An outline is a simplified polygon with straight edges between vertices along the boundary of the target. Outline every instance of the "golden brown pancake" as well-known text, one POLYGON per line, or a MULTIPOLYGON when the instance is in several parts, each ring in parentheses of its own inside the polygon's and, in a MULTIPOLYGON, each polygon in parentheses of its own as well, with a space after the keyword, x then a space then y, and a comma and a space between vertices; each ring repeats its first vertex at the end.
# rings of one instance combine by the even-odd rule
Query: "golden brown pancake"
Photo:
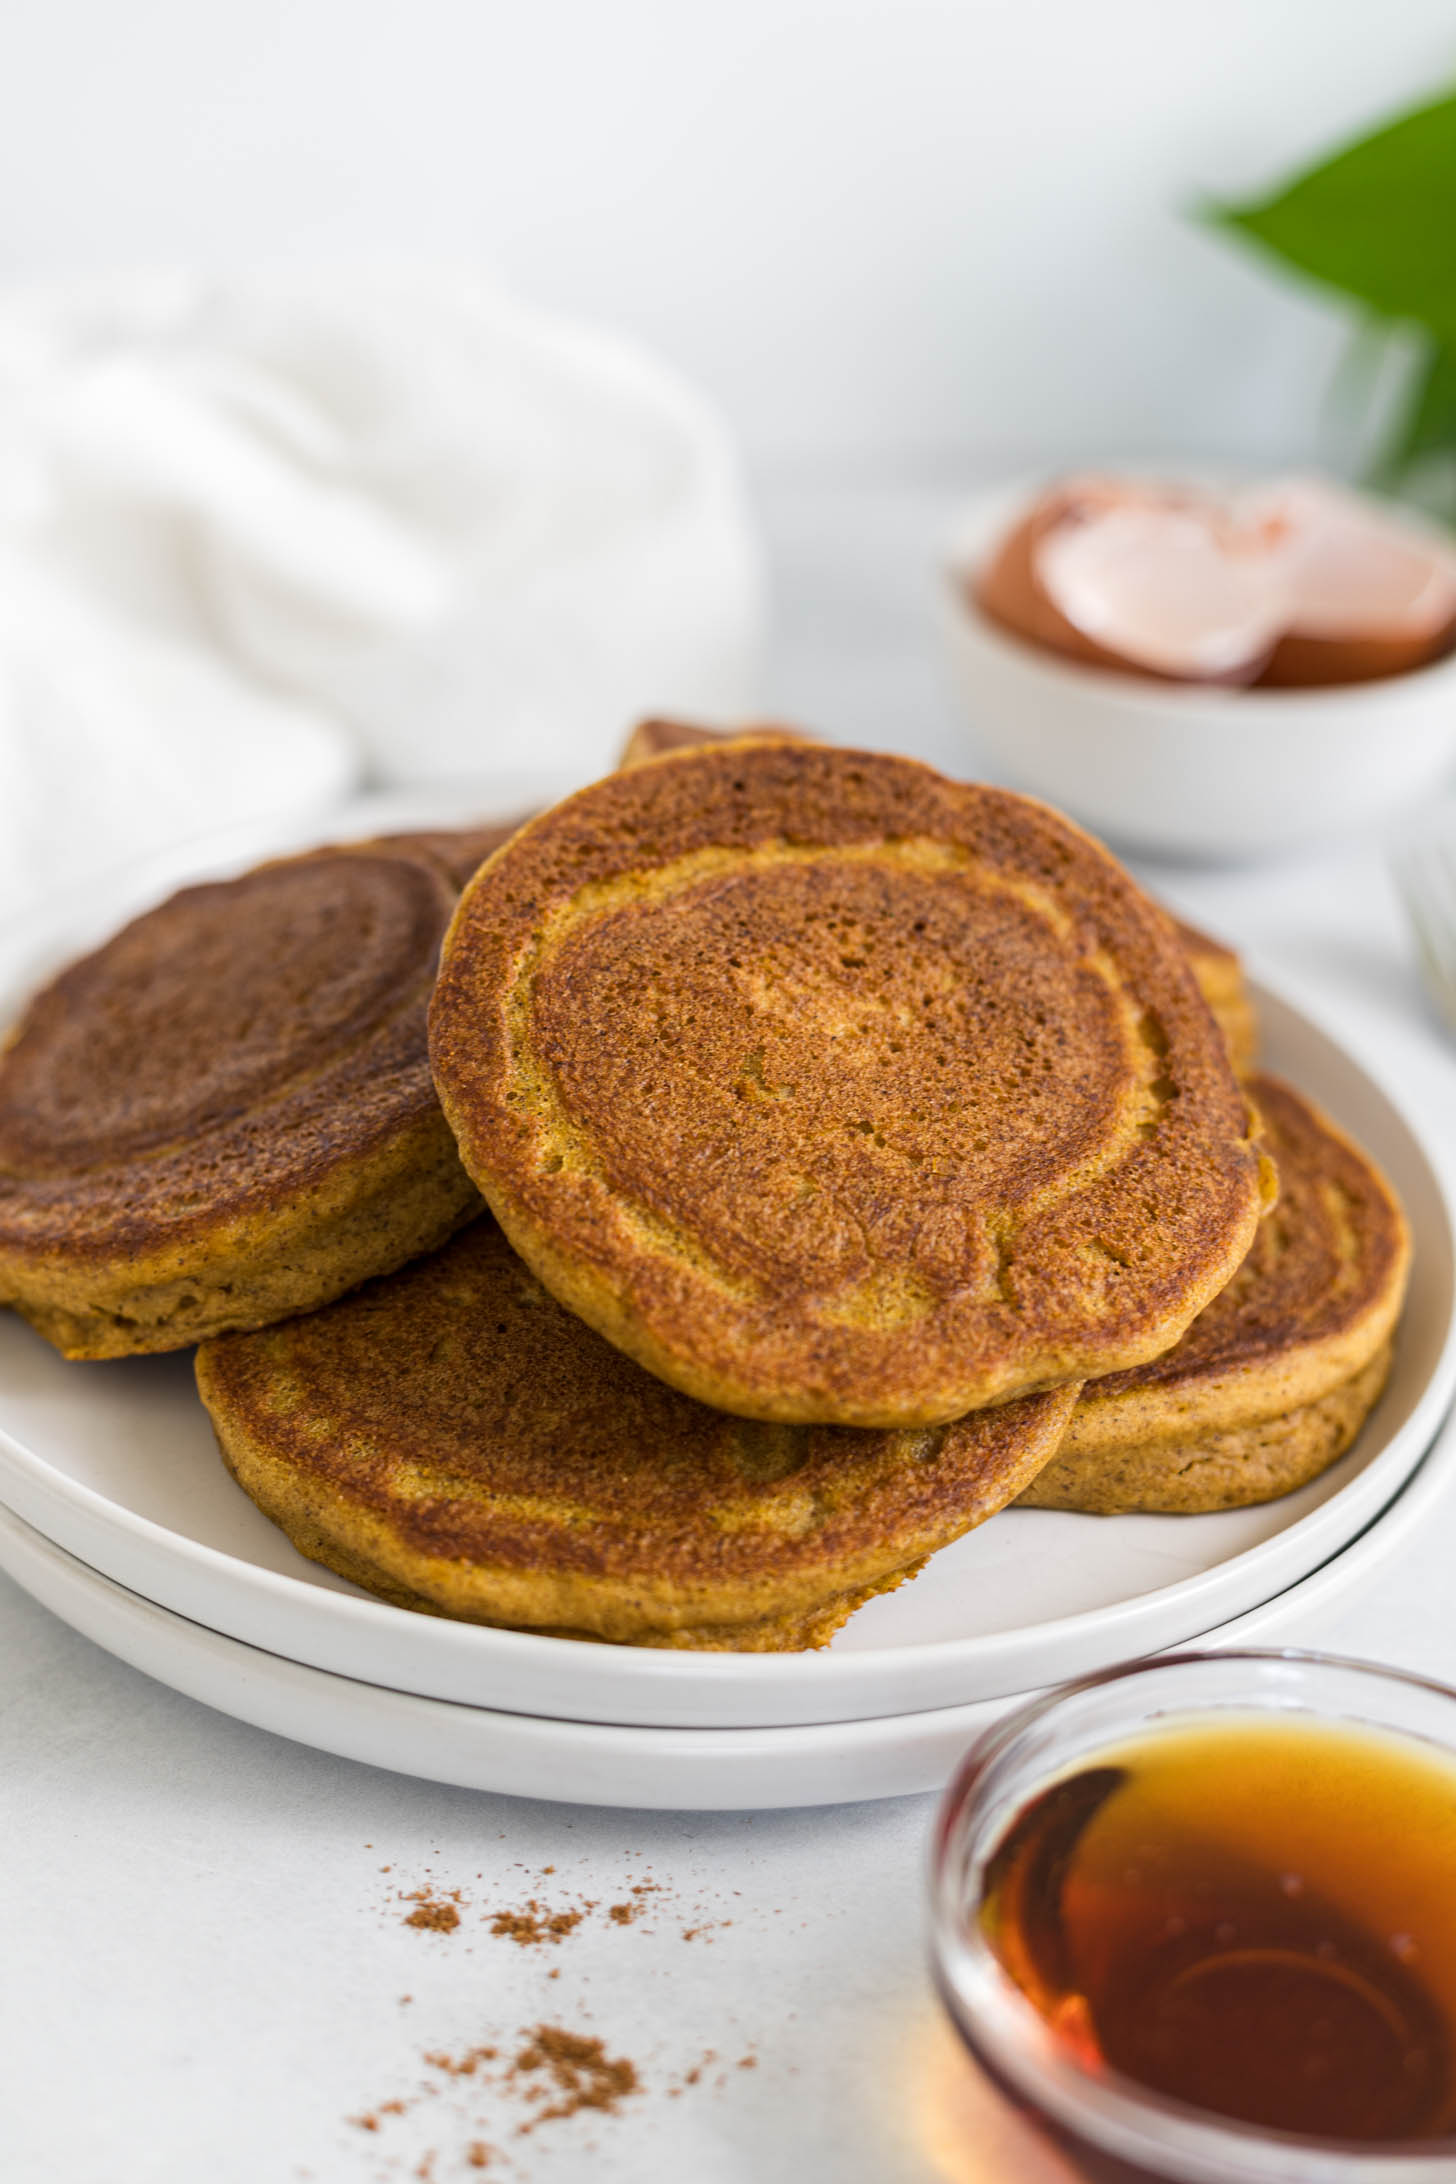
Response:
POLYGON ((1174 922, 1198 984, 1222 1032, 1236 1073, 1243 1077, 1253 1069, 1257 1058, 1258 1038, 1257 1017, 1245 983, 1241 960, 1233 949, 1180 919, 1174 922))
MULTIPOLYGON (((1225 1037, 1236 1072, 1243 1075, 1254 1066, 1257 1049, 1257 1019, 1244 981, 1241 960, 1232 948, 1176 917, 1174 922, 1197 981, 1225 1037)), ((818 742, 818 738, 803 729, 768 724, 726 732, 680 721, 653 719, 640 722, 626 742, 618 766, 630 767, 679 749, 709 747, 736 739, 818 742)))
POLYGON ((1271 1499, 1314 1477, 1347 1449, 1384 1384, 1408 1272, 1409 1240, 1400 1205, 1374 1164, 1306 1100, 1275 1078, 1260 1075, 1250 1081, 1281 1180, 1278 1204, 1263 1222, 1244 1266, 1171 1351, 1146 1366, 1088 1384, 1059 1454, 1022 1498, 1034 1506, 1116 1512, 1216 1510, 1271 1499))
POLYGON ((539 1631, 656 1646, 760 1651, 822 1644, 858 1604, 912 1574, 924 1558, 1001 1508, 1052 1454, 1076 1397, 1073 1388, 1027 1399, 943 1428, 894 1433, 761 1424, 710 1411, 646 1373, 550 1299, 486 1218, 434 1255, 320 1312, 253 1334, 214 1339, 198 1351, 198 1384, 232 1475, 305 1554, 403 1607, 539 1631))
POLYGON ((31 1002, 0 1059, 0 1301, 12 1304, 66 1356, 96 1358, 177 1348, 226 1329, 252 1327, 315 1306, 439 1243, 479 1205, 436 1101, 427 1065, 424 1010, 457 886, 441 866, 420 851, 364 846, 278 860, 228 882, 187 888, 64 971, 31 1002))
POLYGON ((1025 1392, 1146 1360, 1170 1345, 1243 1259, 1270 1188, 1245 1103, 1170 921, 1091 838, 1041 805, 994 789, 956 784, 909 760, 787 742, 677 752, 601 781, 522 828, 467 889, 446 942, 431 1015, 432 1067, 464 1160, 516 1248, 554 1295, 638 1361, 696 1398, 754 1418, 873 1426, 932 1424, 1025 1392))
MULTIPOLYGON (((1244 981, 1241 960, 1233 949, 1185 921, 1173 919, 1197 981, 1224 1036, 1237 1074, 1243 1075, 1254 1066, 1257 1050, 1257 1019, 1244 981)), ((641 722, 630 734, 618 764, 624 768, 641 764, 674 750, 709 747, 731 740, 819 741, 803 729, 768 724, 727 732, 681 721, 652 719, 641 722)))

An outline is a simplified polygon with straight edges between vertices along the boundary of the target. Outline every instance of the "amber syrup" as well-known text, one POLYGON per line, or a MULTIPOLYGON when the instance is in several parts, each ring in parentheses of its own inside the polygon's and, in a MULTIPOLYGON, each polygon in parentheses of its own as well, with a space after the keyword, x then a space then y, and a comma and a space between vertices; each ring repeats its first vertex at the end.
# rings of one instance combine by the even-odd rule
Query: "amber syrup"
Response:
POLYGON ((1417 1741, 1303 1723, 1232 1722, 1220 1727, 1172 1728, 1108 1752, 1040 1793, 1013 1822, 990 1864, 979 1918, 1000 1961, 1083 2069, 1119 2076, 1204 2112, 1294 2134, 1368 2142, 1419 2140, 1456 2131, 1456 1765, 1417 1741))

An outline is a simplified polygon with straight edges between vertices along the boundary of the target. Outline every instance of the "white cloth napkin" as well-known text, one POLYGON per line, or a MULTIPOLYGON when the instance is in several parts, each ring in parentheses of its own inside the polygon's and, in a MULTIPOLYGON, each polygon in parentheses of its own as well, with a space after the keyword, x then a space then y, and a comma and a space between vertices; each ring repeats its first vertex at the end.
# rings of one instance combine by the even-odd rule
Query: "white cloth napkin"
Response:
POLYGON ((760 565, 732 447, 707 406, 628 343, 552 320, 463 275, 375 272, 271 275, 215 284, 177 275, 15 297, 0 303, 0 917, 78 875, 209 827, 331 802, 358 778, 395 783, 535 769, 588 776, 608 766, 630 721, 653 710, 727 721, 752 710, 762 621, 760 565))

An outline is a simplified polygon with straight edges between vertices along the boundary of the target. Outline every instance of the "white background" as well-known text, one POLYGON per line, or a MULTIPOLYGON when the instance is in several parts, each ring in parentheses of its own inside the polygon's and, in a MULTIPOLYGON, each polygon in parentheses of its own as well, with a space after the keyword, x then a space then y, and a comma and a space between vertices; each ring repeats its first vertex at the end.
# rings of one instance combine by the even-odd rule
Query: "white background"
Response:
POLYGON ((1445 0, 787 0, 90 0, 13 0, 0 14, 0 281, 160 261, 218 264, 391 251, 488 262, 533 296, 641 333, 715 394, 758 457, 994 465, 1145 450, 1308 456, 1342 322, 1324 304, 1285 292, 1186 217, 1201 192, 1259 188, 1315 152, 1436 87, 1456 68, 1456 8, 1445 0))

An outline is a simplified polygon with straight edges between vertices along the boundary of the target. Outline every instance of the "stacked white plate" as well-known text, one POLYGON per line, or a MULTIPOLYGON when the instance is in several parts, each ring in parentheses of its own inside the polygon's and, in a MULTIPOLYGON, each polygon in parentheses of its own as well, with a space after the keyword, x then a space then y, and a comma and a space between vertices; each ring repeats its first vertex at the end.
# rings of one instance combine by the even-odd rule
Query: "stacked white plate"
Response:
MULTIPOLYGON (((938 1555, 916 1581, 864 1607, 823 1653, 698 1655, 549 1639, 412 1614, 377 1601, 301 1558, 227 1477, 193 1387, 190 1354, 89 1365, 66 1364, 13 1315, 0 1315, 0 1566, 50 1608, 107 1649, 185 1693, 261 1727, 362 1761, 466 1786, 585 1802, 700 1809, 804 1804, 889 1795, 939 1786, 980 1727, 1020 1696, 1121 1659, 1196 1640, 1296 1643, 1300 1607, 1357 1578, 1440 1493, 1456 1437, 1434 1448, 1456 1384, 1452 1219, 1437 1168, 1393 1097, 1297 1008, 1258 988, 1266 1066, 1305 1090, 1372 1153, 1402 1193, 1415 1236, 1414 1275, 1389 1387, 1353 1449, 1318 1481, 1269 1506, 1206 1516, 1109 1518, 1013 1509, 938 1555)), ((0 956, 7 1012, 54 962, 91 941, 177 877, 152 873, 74 907, 0 956)))

